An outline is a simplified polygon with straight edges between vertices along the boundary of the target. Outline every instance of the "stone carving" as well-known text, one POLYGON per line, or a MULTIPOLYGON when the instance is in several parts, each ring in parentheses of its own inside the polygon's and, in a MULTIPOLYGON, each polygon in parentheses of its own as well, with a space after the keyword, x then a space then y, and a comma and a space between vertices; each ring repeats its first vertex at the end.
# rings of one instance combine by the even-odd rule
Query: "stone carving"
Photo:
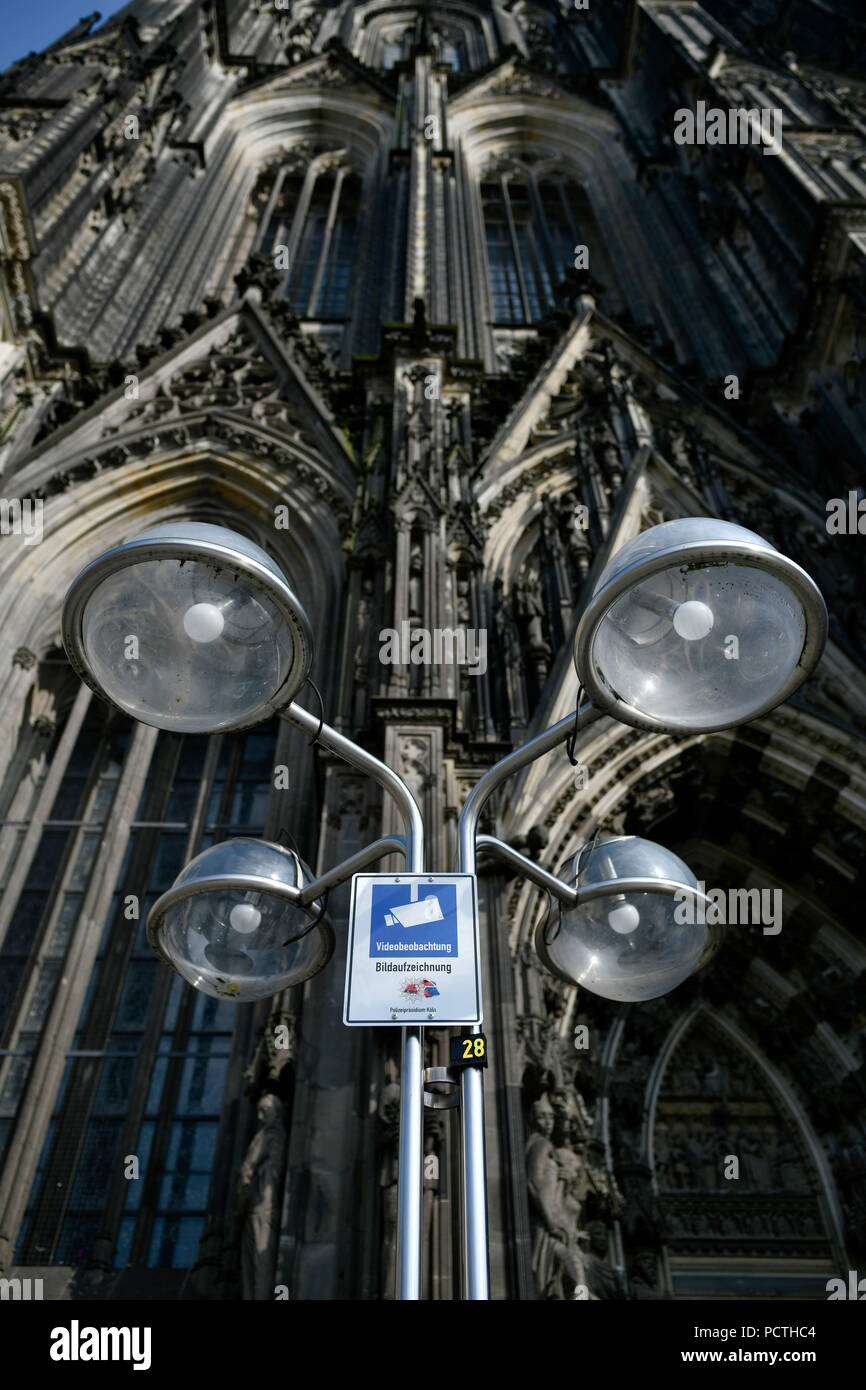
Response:
POLYGON ((552 656, 552 651, 544 633, 545 607, 541 589, 540 577, 535 570, 527 570, 521 578, 519 586, 520 606, 526 628, 526 637, 529 656, 538 671, 540 680, 545 679, 552 656))
POLYGON ((630 1267, 630 1292, 633 1300, 665 1300, 673 1297, 668 1291, 659 1288, 659 1279, 658 1258, 654 1250, 641 1250, 633 1257, 630 1267))
POLYGON ((43 738, 50 738, 54 733, 57 723, 57 712, 55 702, 55 695, 53 691, 40 687, 37 683, 32 692, 30 714, 30 721, 37 734, 43 738))
POLYGON ((414 625, 423 623, 424 609, 424 599, 423 595, 424 583, 424 562, 422 545, 417 541, 413 541, 410 550, 408 582, 408 615, 410 623, 414 625))
POLYGON ((513 95, 517 94, 544 99, 554 99, 563 95, 560 89, 531 71, 516 69, 512 67, 504 70, 486 89, 492 94, 513 95))
POLYGON ((533 1246, 533 1271, 537 1295, 544 1299, 574 1299, 578 1286, 587 1283, 578 1239, 579 1200, 577 1196, 579 1169, 574 1155, 555 1148, 552 1140, 555 1119, 553 1107, 545 1094, 533 1105, 531 1115, 533 1129, 526 1146, 527 1182, 530 1202, 536 1218, 533 1246))
POLYGON ((256 1108, 259 1127, 250 1144, 238 1173, 235 1213, 240 1236, 242 1297, 248 1300, 272 1300, 274 1295, 274 1272, 278 1243, 287 1147, 283 1104, 275 1095, 265 1094, 256 1108))
POLYGON ((586 1276, 590 1299, 594 1301, 621 1300, 624 1296, 619 1275, 607 1259, 609 1242, 607 1228, 602 1221, 594 1221, 589 1223, 587 1230, 589 1245, 589 1252, 586 1258, 586 1276))
POLYGON ((401 737, 399 750, 400 772, 420 803, 434 778, 431 768, 431 745, 429 737, 423 736, 401 737))
POLYGON ((819 1206, 815 1198, 807 1195, 742 1195, 729 1191, 724 1194, 682 1197, 666 1196, 663 1201, 662 1214, 668 1241, 679 1247, 686 1246, 694 1252, 713 1249, 713 1241, 723 1240, 730 1246, 746 1251, 780 1250, 780 1243, 787 1242, 803 1254, 830 1249, 830 1239, 825 1230, 819 1206))

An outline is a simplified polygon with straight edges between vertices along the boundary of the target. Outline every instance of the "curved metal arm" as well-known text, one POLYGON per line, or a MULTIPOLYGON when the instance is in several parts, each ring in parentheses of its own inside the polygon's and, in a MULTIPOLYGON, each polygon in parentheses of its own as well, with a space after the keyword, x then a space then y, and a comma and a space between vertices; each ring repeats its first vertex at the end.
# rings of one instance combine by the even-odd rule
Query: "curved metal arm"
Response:
POLYGON ((300 905, 305 906, 313 902, 325 892, 341 884, 368 865, 394 852, 407 855, 405 839, 399 836, 387 836, 379 839, 346 860, 325 872, 321 877, 311 882, 302 889, 298 897, 300 905))
POLYGON ((571 906, 575 906, 577 899, 577 892, 554 875, 527 858, 515 849, 496 837, 480 833, 476 838, 476 851, 492 854, 509 864, 518 875, 525 877, 571 906))
MULTIPOLYGON (((459 866, 461 871, 474 873, 476 860, 476 830, 481 811, 492 793, 510 776, 566 740, 574 729, 575 715, 571 714, 508 755, 493 766, 479 779, 465 803, 459 821, 459 866)), ((602 717, 603 712, 588 703, 579 709, 578 722, 582 728, 602 717)))
POLYGON ((419 873, 424 871, 424 828, 420 809, 410 789, 399 775, 384 763, 319 719, 293 701, 286 709, 279 711, 279 716, 304 732, 316 736, 316 740, 350 764, 374 778, 397 802, 405 824, 406 838, 407 865, 409 872, 419 873))

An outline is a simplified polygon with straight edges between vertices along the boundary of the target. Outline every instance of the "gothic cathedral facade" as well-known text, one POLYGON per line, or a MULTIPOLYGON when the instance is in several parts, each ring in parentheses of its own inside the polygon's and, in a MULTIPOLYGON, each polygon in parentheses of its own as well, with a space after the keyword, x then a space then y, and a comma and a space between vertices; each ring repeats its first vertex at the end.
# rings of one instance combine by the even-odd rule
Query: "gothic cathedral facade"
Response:
MULTIPOLYGON (((506 751, 575 708, 572 631, 606 558, 643 528, 677 516, 718 516, 761 533, 816 577, 831 609, 830 643, 818 671, 790 702, 738 731, 676 738, 601 720, 577 735, 578 775, 561 750, 526 770, 493 804, 489 826, 555 873, 599 830, 646 835, 676 850, 708 885, 781 894, 782 924, 732 928, 715 962, 670 995, 644 1005, 617 1005, 548 976, 531 946, 544 895, 486 863, 481 878, 491 1269, 495 1299, 825 1297, 826 1280, 866 1266, 866 945, 860 913, 866 868, 866 680, 863 570, 866 319, 866 91, 857 5, 786 0, 135 0, 99 28, 92 17, 0 77, 0 1233, 0 1272, 45 1277, 48 1297, 379 1299, 393 1297, 398 1056, 395 1030, 342 1027, 347 889, 330 896, 338 951, 325 972, 269 1001, 243 1007, 197 994, 153 957, 144 935, 146 911, 193 854, 226 836, 293 834, 306 861, 321 870, 398 826, 377 787, 278 721, 221 738, 162 733, 119 716, 76 680, 59 641, 62 595, 85 561, 157 522, 188 518, 235 527, 278 557, 312 617, 325 718, 402 773, 425 812, 433 870, 454 866, 458 813, 477 778, 506 751), (466 638, 436 661, 436 633, 466 638)), ((424 1136, 424 1297, 460 1298, 458 1134, 451 1111, 430 1110, 424 1136)), ((427 1064, 445 1064, 446 1036, 427 1037, 427 1064)))

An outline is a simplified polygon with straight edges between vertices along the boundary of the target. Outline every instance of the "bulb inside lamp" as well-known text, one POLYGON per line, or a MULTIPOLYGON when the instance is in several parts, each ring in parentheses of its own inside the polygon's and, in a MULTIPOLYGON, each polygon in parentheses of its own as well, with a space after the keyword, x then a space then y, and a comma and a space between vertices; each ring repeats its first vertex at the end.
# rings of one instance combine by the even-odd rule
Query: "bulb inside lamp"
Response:
POLYGON ((709 606, 698 600, 689 600, 677 606, 672 619, 674 629, 679 636, 688 641, 698 640, 708 635, 714 624, 714 615, 709 606))
POLYGON ((210 643, 220 637, 224 629, 225 621, 222 613, 216 605, 204 601, 193 605, 184 613, 183 624, 186 633, 195 642, 201 644, 210 643))
POLYGON ((640 923, 640 914, 637 908, 623 899, 608 914, 607 921, 612 930, 623 935, 633 932, 640 923))
POLYGON ((229 915, 230 926, 236 931, 245 934, 255 931, 261 922, 261 913, 254 905, 247 903, 235 904, 229 915))

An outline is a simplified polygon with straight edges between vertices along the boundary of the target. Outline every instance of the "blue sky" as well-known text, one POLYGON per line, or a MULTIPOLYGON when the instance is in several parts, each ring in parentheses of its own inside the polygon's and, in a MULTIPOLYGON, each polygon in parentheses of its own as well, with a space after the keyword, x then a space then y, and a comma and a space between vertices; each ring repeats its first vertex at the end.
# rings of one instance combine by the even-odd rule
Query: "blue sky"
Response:
POLYGON ((70 0, 2 0, 3 17, 0 26, 0 72, 32 51, 39 51, 59 38, 85 16, 98 11, 103 21, 124 7, 128 0, 71 0, 70 0))

